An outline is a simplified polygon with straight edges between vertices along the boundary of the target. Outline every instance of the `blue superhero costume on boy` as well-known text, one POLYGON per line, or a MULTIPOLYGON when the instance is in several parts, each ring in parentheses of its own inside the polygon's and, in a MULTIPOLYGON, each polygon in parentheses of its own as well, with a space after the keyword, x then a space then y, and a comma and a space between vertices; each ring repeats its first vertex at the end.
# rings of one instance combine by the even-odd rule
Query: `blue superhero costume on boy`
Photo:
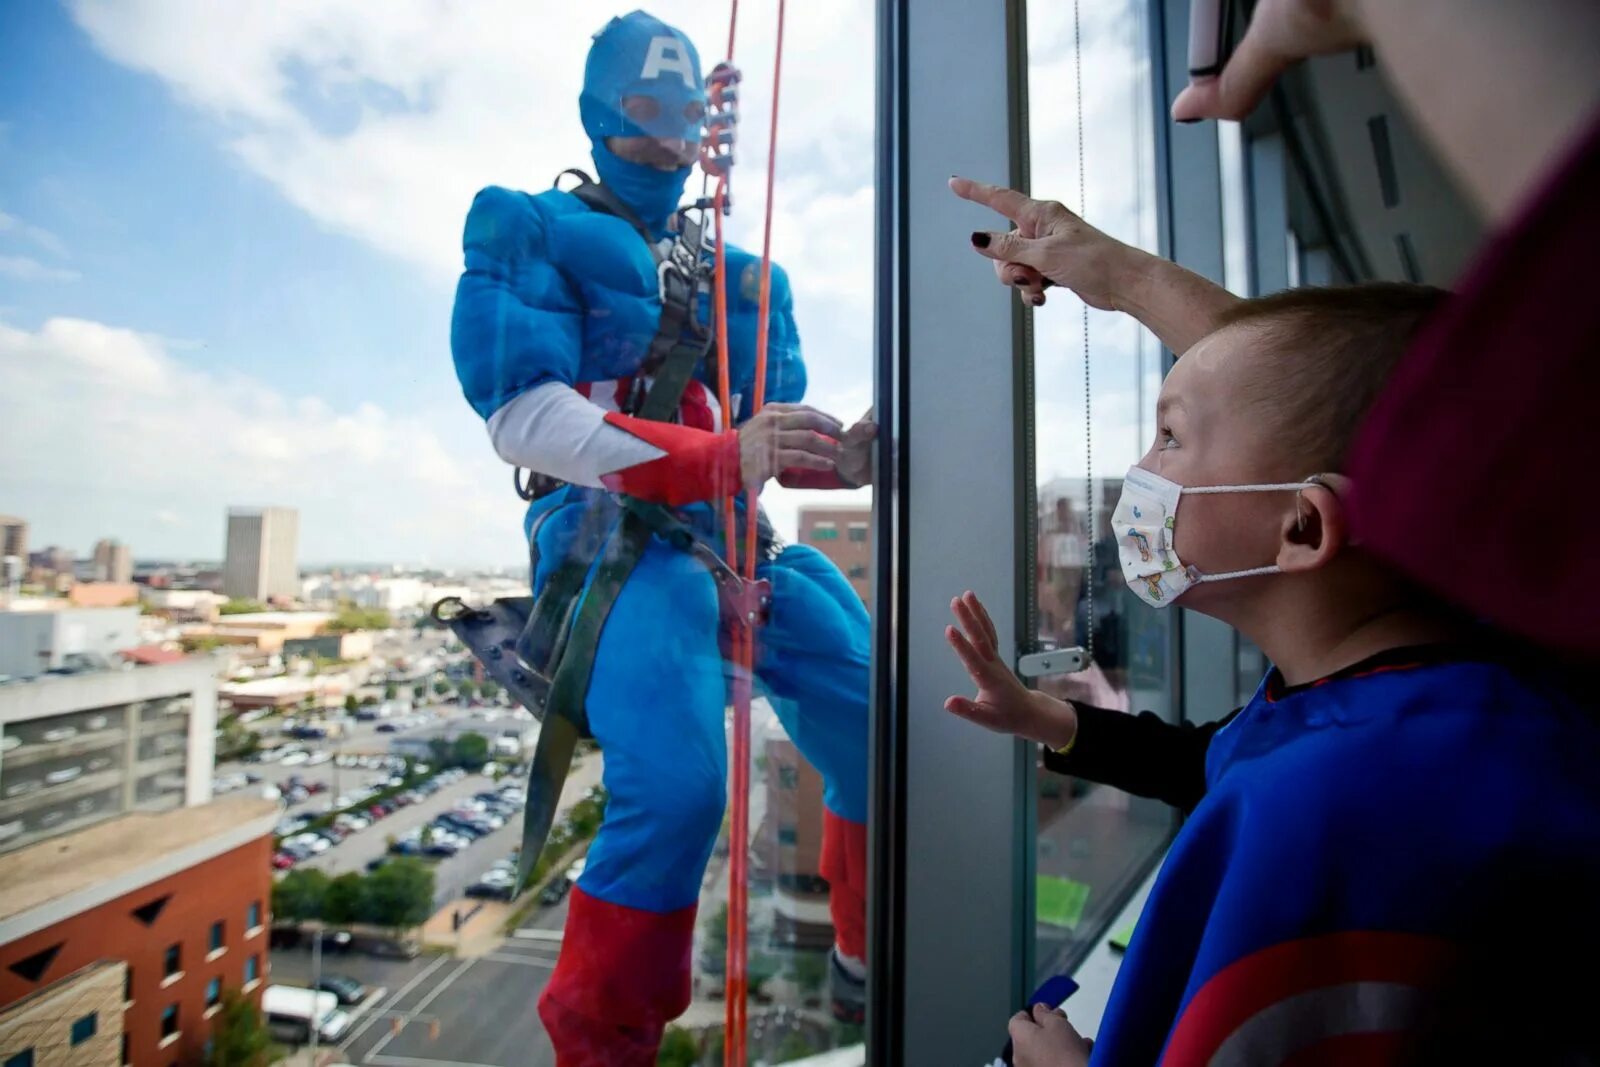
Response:
MULTIPOLYGON (((1600 791, 1593 785, 1600 748, 1595 712, 1561 688, 1457 649, 1387 654, 1317 683, 1285 690, 1273 671, 1250 703, 1212 737, 1205 757, 1205 791, 1164 862, 1118 977, 1091 1055, 1092 1065, 1414 1064, 1424 1035, 1455 1037, 1487 1024, 1444 994, 1463 985, 1500 990, 1482 999, 1503 1011, 1514 985, 1553 980, 1527 964, 1519 948, 1496 959, 1481 946, 1514 930, 1517 945, 1540 936, 1525 924, 1561 923, 1572 947, 1595 944, 1591 903, 1600 882, 1600 791), (1541 907, 1561 913, 1538 919, 1541 907)), ((1484 1062, 1472 1054, 1444 1062, 1484 1062)), ((1538 1028, 1532 1018, 1510 1024, 1538 1028)))
MULTIPOLYGON (((585 514, 606 491, 671 506, 688 525, 713 536, 712 502, 741 487, 737 425, 751 415, 758 309, 752 279, 758 259, 730 246, 725 276, 711 279, 727 293, 730 391, 737 396, 731 418, 716 408, 713 367, 701 364, 684 394, 675 423, 648 421, 627 413, 663 310, 656 258, 660 253, 629 223, 556 188, 535 195, 492 186, 477 194, 464 227, 465 268, 456 295, 451 338, 456 371, 468 401, 487 422, 502 457, 569 483, 533 501, 524 524, 535 554, 534 592, 576 552, 585 514)), ((647 546, 604 621, 584 710, 603 752, 608 808, 570 903, 561 956, 538 1007, 563 1067, 652 1065, 664 1024, 688 1006, 693 927, 702 878, 723 819, 727 766, 724 725, 728 668, 719 646, 719 605, 713 579, 695 557, 655 537, 647 546)), ((837 567, 812 548, 790 545, 759 564, 757 576, 771 582, 770 618, 757 635, 755 673, 790 736, 825 781, 824 865, 840 952, 863 957, 869 627, 865 608, 837 567)), ((600 181, 663 243, 692 167, 665 171, 621 159, 608 148, 605 138, 630 135, 698 142, 706 95, 696 52, 686 36, 641 11, 612 21, 594 38, 579 105, 600 181)), ((773 402, 799 402, 807 384, 787 277, 772 267, 766 395, 773 402)), ((697 313, 706 321, 710 294, 702 292, 697 313)), ((804 485, 843 484, 810 476, 804 485)))

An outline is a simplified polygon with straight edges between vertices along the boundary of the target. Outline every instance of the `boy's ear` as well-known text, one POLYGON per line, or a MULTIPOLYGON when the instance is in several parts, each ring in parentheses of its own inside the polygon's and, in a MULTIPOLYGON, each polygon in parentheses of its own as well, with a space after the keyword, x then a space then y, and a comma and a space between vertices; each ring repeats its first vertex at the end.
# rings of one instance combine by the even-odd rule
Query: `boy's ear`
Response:
POLYGON ((1297 493, 1294 510, 1284 518, 1276 564, 1286 573, 1308 572, 1327 565, 1348 543, 1347 516, 1338 493, 1326 483, 1336 480, 1343 483, 1342 476, 1324 476, 1297 493))

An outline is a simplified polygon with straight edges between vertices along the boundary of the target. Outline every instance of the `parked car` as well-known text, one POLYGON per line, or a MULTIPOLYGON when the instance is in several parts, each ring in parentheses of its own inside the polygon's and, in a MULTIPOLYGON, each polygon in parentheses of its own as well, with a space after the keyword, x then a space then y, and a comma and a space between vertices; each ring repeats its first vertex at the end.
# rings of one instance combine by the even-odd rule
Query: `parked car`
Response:
POLYGON ((325 974, 312 988, 334 994, 341 1005, 349 1006, 361 1003, 368 996, 368 989, 360 982, 348 976, 335 974, 325 974))
POLYGON ((495 880, 483 879, 468 886, 464 894, 469 898, 508 901, 513 898, 513 880, 495 880))
POLYGON ((539 897, 540 903, 546 906, 553 906, 560 903, 571 889, 573 883, 562 874, 552 879, 541 892, 539 897))
POLYGON ((298 858, 292 853, 286 850, 278 850, 272 857, 271 864, 274 869, 281 870, 286 870, 292 868, 298 862, 298 858))

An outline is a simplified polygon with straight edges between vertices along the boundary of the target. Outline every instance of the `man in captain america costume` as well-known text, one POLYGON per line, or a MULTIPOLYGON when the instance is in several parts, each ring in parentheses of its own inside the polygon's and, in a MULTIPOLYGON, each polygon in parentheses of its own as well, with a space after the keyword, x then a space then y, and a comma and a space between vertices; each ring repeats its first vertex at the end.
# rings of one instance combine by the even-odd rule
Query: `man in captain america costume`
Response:
MULTIPOLYGON (((676 213, 705 132, 707 94, 696 51, 684 33, 639 10, 612 21, 593 38, 579 108, 601 185, 636 218, 620 217, 558 188, 532 194, 492 186, 477 194, 464 227, 465 268, 455 299, 451 343, 458 378, 501 458, 548 480, 526 515, 537 593, 562 562, 585 557, 581 533, 586 513, 609 493, 669 507, 708 542, 716 541, 715 500, 775 477, 788 486, 849 488, 867 481, 872 425, 867 419, 846 430, 837 420, 800 404, 806 381, 787 276, 772 266, 765 408, 752 416, 760 259, 730 246, 718 284, 726 295, 731 412, 720 411, 713 359, 701 361, 670 423, 629 414, 654 368, 645 362, 664 314, 658 260, 669 253, 676 213)), ((687 1008, 696 902, 726 804, 728 667, 719 645, 719 602, 712 575, 693 554, 651 538, 612 606, 598 640, 584 711, 604 755, 608 808, 571 899, 560 959, 538 1006, 562 1067, 653 1065, 664 1024, 687 1008)), ((791 546, 762 553, 757 572, 772 587, 769 619, 757 633, 753 672, 792 739, 825 780, 823 857, 836 936, 833 963, 836 1003, 855 1013, 864 976, 866 767, 869 624, 865 608, 837 567, 811 547, 791 546)), ((709 321, 710 293, 700 292, 696 314, 709 321)))

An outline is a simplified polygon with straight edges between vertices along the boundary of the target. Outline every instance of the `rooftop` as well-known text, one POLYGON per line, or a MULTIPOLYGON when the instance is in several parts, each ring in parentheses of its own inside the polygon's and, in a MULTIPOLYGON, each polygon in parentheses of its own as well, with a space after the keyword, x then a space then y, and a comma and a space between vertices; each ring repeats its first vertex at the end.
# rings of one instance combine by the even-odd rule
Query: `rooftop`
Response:
POLYGON ((217 627, 235 628, 248 627, 271 628, 307 624, 322 624, 331 620, 334 616, 326 612, 306 612, 277 611, 273 612, 257 612, 222 615, 213 625, 217 627))
POLYGON ((131 813, 30 845, 0 857, 0 923, 44 905, 96 887, 119 887, 123 893, 171 873, 161 868, 180 869, 248 840, 230 844, 221 839, 236 837, 253 822, 278 818, 279 802, 259 796, 235 795, 200 805, 156 813, 131 813), (184 863, 185 855, 210 842, 216 845, 184 863), (153 876, 146 879, 129 879, 147 868, 153 876))

